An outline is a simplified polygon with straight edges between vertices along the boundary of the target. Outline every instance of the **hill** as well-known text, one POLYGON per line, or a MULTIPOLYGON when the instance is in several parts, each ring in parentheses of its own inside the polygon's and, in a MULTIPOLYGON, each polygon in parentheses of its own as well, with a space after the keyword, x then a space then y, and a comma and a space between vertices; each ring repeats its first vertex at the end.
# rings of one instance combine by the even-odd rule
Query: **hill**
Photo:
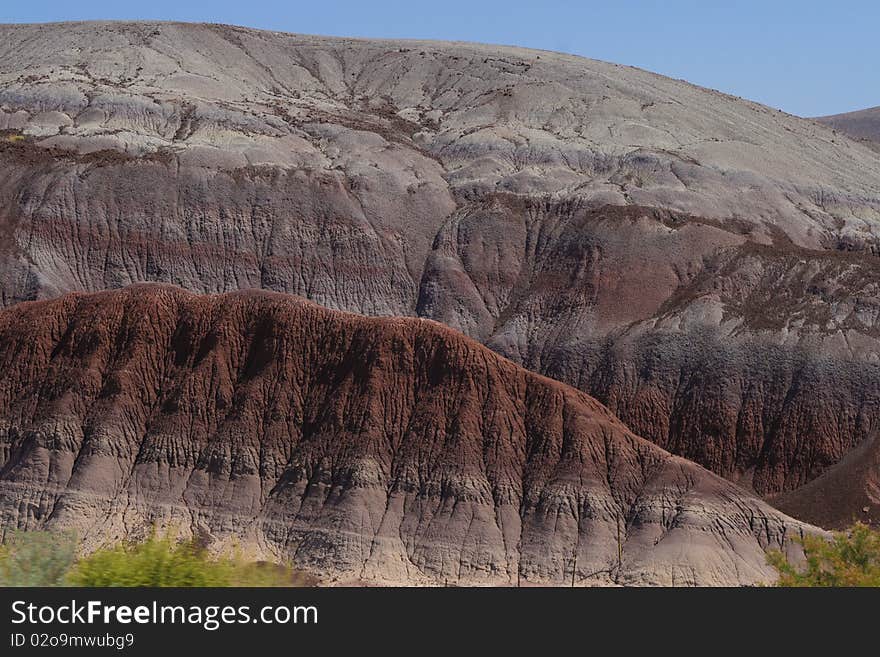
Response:
POLYGON ((371 318, 331 311, 294 297, 261 291, 199 297, 168 286, 136 286, 120 290, 19 304, 0 313, 0 517, 6 527, 76 529, 88 547, 142 535, 155 525, 208 536, 214 550, 233 545, 337 580, 407 584, 753 584, 774 578, 763 551, 776 546, 797 552, 790 539, 812 528, 789 518, 725 480, 634 435, 604 407, 584 393, 521 368, 453 330, 426 320, 371 318))

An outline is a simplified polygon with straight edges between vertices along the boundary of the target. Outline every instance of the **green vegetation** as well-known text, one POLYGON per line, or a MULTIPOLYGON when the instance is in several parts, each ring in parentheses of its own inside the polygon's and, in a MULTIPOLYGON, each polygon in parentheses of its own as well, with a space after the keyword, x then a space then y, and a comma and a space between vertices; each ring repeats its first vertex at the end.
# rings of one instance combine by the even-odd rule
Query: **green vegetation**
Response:
POLYGON ((79 561, 69 574, 68 583, 77 586, 165 587, 268 586, 306 584, 305 578, 282 566, 247 562, 237 557, 227 558, 212 558, 194 541, 176 543, 169 538, 158 538, 154 536, 142 543, 124 544, 108 549, 100 550, 79 561))
POLYGON ((800 566, 790 563, 783 553, 776 551, 769 554, 769 562, 779 573, 778 587, 847 587, 880 586, 880 532, 858 522, 847 532, 836 532, 830 540, 817 536, 807 536, 801 541, 807 562, 800 566))
POLYGON ((58 586, 63 585, 109 587, 204 587, 231 586, 301 586, 316 585, 316 580, 287 566, 258 562, 248 562, 238 557, 212 557, 197 541, 177 542, 171 538, 152 536, 144 542, 122 544, 97 551, 78 561, 74 560, 76 541, 74 535, 46 532, 13 532, 0 549, 0 586, 58 586))
POLYGON ((66 533, 9 531, 0 547, 0 586, 59 586, 64 584, 66 575, 74 562, 77 540, 74 534, 66 533))

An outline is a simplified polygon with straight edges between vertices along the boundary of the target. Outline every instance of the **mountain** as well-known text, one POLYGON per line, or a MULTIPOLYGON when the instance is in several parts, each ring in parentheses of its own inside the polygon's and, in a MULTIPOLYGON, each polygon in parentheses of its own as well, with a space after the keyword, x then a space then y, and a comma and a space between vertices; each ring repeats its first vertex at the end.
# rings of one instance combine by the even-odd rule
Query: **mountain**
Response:
POLYGON ((875 434, 880 423, 880 161, 874 151, 818 123, 638 69, 549 52, 474 44, 309 37, 225 26, 164 23, 71 23, 0 26, 0 232, 0 302, 7 306, 77 290, 97 290, 146 281, 172 283, 202 294, 257 287, 300 295, 332 308, 374 315, 412 315, 441 321, 534 371, 574 385, 603 402, 637 434, 765 496, 792 491, 814 480, 875 434))
POLYGON ((18 304, 0 312, 0 516, 5 526, 75 528, 89 545, 140 535, 155 525, 198 531, 219 548, 231 544, 343 581, 453 584, 752 584, 773 579, 763 550, 777 546, 797 552, 790 539, 815 530, 786 516, 725 480, 634 435, 602 405, 582 392, 525 370, 457 332, 434 322, 412 318, 371 318, 331 311, 289 295, 255 291, 200 297, 169 286, 141 285, 119 291, 67 295, 53 300, 18 304))
POLYGON ((868 109, 817 118, 816 120, 854 139, 865 142, 876 149, 880 148, 880 106, 868 109))

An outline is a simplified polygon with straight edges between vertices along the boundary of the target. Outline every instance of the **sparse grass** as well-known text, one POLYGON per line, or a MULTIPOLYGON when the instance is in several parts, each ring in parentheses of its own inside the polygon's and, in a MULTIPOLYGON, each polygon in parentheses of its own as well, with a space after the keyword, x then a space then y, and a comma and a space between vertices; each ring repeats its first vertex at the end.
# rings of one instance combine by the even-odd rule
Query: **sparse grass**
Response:
POLYGON ((836 532, 830 540, 817 536, 807 536, 802 541, 807 564, 800 566, 790 563, 782 552, 774 551, 768 554, 768 561, 779 573, 778 587, 880 587, 880 533, 861 523, 857 523, 846 532, 836 532))

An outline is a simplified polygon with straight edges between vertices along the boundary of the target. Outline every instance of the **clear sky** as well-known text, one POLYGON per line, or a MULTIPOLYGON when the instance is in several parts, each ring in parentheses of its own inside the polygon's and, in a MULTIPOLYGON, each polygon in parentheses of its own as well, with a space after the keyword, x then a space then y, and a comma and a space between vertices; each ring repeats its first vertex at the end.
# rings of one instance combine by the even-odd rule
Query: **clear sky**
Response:
POLYGON ((644 68, 744 97, 804 116, 830 114, 880 105, 880 0, 670 0, 534 1, 508 0, 435 0, 429 3, 418 0, 221 0, 190 2, 179 0, 0 0, 0 22, 36 22, 89 19, 154 19, 219 22, 293 32, 344 36, 428 38, 509 44, 562 51, 644 68))

